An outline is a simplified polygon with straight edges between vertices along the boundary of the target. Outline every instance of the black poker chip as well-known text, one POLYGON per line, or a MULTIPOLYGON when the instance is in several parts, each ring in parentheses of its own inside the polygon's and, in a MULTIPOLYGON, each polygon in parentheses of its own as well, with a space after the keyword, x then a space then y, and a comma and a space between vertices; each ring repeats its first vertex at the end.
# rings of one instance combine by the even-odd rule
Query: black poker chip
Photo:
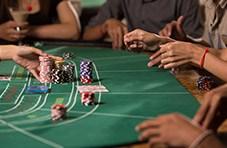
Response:
POLYGON ((200 77, 199 77, 196 84, 198 89, 204 91, 208 91, 216 87, 216 83, 214 79, 212 77, 208 76, 202 76, 200 77))

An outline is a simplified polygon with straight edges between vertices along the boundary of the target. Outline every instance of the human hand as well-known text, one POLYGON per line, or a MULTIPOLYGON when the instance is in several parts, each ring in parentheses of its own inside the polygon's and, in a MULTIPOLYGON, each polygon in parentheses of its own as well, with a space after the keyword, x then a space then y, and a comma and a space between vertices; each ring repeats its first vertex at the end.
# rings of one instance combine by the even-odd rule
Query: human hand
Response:
POLYGON ((102 29, 103 31, 101 32, 107 33, 110 37, 112 41, 112 47, 115 48, 121 48, 123 45, 123 37, 128 31, 127 26, 122 23, 119 21, 115 19, 108 19, 103 25, 102 29))
POLYGON ((153 33, 147 32, 143 30, 139 29, 133 30, 135 31, 130 32, 124 36, 124 42, 127 48, 131 50, 150 50, 152 51, 157 49, 162 44, 169 42, 173 41, 175 41, 169 38, 160 37, 160 36, 153 33))
POLYGON ((191 144, 203 131, 202 129, 193 125, 188 119, 181 115, 177 114, 168 114, 170 115, 165 115, 161 116, 156 119, 151 119, 143 122, 136 127, 136 131, 140 132, 139 140, 142 141, 146 141, 147 139, 149 146, 153 146, 157 144, 164 144, 170 147, 189 147, 191 144))
POLYGON ((178 40, 182 41, 186 41, 186 37, 187 38, 183 28, 184 18, 185 17, 181 16, 176 20, 178 21, 173 21, 167 24, 166 25, 159 33, 160 36, 170 37, 175 39, 178 40))
POLYGON ((224 85, 219 87, 210 91, 211 92, 206 93, 204 97, 204 101, 196 114, 193 119, 193 123, 198 124, 203 128, 206 129, 210 129, 217 130, 217 129, 220 125, 227 117, 227 107, 226 109, 227 101, 227 84, 224 85))
POLYGON ((6 22, 0 25, 0 38, 8 41, 17 41, 22 39, 25 38, 28 31, 27 25, 28 25, 27 23, 19 24, 18 24, 14 21, 9 21, 7 22, 6 22), (16 30, 17 27, 21 29, 20 30, 16 30))
POLYGON ((18 64, 25 68, 32 73, 34 77, 38 80, 40 80, 39 74, 40 68, 39 56, 49 56, 56 60, 62 60, 62 58, 60 57, 56 57, 48 54, 36 48, 25 46, 12 46, 13 49, 11 49, 11 56, 12 60, 13 60, 18 64))
POLYGON ((160 63, 159 67, 163 67, 165 69, 175 68, 181 65, 189 63, 192 63, 196 65, 199 65, 200 58, 201 58, 205 48, 202 47, 195 44, 184 42, 176 41, 178 42, 173 42, 165 44, 166 45, 160 45, 161 49, 157 51, 157 52, 150 56, 150 62, 148 63, 148 67, 151 67, 159 63, 160 63))

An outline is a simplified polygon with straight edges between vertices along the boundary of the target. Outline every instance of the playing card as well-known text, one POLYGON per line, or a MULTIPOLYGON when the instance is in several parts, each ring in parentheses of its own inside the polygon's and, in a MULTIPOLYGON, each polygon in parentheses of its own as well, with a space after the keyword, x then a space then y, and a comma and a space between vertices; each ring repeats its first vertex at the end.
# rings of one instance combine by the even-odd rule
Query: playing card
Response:
POLYGON ((101 85, 87 85, 85 86, 77 86, 78 89, 80 93, 85 92, 92 92, 96 93, 97 92, 109 92, 108 88, 107 90, 105 86, 101 85))
POLYGON ((0 81, 10 81, 11 79, 11 77, 6 75, 0 75, 0 81))

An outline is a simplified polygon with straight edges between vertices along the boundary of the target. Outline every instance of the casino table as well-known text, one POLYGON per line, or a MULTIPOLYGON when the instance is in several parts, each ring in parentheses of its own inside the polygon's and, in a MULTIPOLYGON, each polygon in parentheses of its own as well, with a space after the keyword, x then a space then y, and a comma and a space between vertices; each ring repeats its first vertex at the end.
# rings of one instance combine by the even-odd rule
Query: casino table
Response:
POLYGON ((75 65, 75 79, 72 83, 56 84, 41 84, 30 75, 26 70, 10 61, 4 61, 0 62, 0 76, 9 76, 10 80, 6 81, 0 80, 0 147, 31 147, 29 148, 63 147, 73 148, 80 147, 115 147, 133 144, 138 142, 138 134, 134 129, 137 124, 145 120, 154 118, 160 115, 173 112, 178 112, 190 117, 194 115, 199 105, 197 101, 175 78, 169 71, 156 68, 156 67, 150 69, 146 65, 148 61, 148 55, 144 53, 137 53, 121 50, 115 50, 108 48, 89 46, 91 47, 72 45, 60 45, 45 44, 38 47, 49 53, 60 56, 66 52, 72 53, 73 57, 67 61, 75 65), (93 83, 89 85, 104 85, 110 92, 95 93, 96 105, 90 106, 83 106, 81 103, 81 97, 76 86, 83 86, 79 80, 79 67, 81 59, 89 59, 93 61, 93 83), (68 110, 67 119, 53 122, 50 116, 50 107, 56 103, 66 104, 68 110), (29 86, 37 86, 40 85, 45 85, 49 87, 49 92, 45 94, 27 94, 25 90, 29 86))
POLYGON ((86 8, 97 7, 101 6, 106 0, 81 0, 81 4, 82 8, 86 8))

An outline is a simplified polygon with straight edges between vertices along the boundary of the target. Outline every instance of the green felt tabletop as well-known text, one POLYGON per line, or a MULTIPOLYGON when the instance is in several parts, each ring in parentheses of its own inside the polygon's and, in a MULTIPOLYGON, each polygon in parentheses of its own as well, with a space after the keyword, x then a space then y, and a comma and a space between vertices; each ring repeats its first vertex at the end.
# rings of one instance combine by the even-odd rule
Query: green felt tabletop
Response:
POLYGON ((83 8, 94 7, 98 7, 102 5, 106 0, 81 0, 81 5, 83 8))
POLYGON ((70 52, 74 54, 74 58, 68 62, 75 64, 75 75, 77 80, 71 83, 61 84, 45 84, 52 90, 47 94, 25 94, 26 86, 42 85, 32 77, 22 68, 9 61, 0 63, 0 75, 7 75, 11 77, 11 81, 0 81, 0 131, 1 147, 30 147, 34 148, 57 147, 67 147, 71 148, 80 147, 102 147, 109 146, 109 147, 127 144, 137 142, 138 133, 134 129, 136 125, 144 120, 156 117, 160 115, 172 112, 179 112, 191 118, 197 109, 199 104, 196 100, 175 78, 169 71, 154 68, 150 69, 146 66, 148 59, 148 55, 110 49, 94 48, 87 48, 68 46, 44 46, 43 49, 52 54, 61 56, 65 52, 70 52), (80 95, 76 87, 83 85, 78 81, 79 75, 79 67, 80 61, 84 59, 90 59, 94 62, 93 69, 94 85, 103 85, 110 91, 106 93, 95 93, 97 105, 86 107, 81 104, 80 95), (68 109, 67 119, 59 122, 52 122, 50 116, 50 106, 55 103, 62 103, 66 105, 68 109))

